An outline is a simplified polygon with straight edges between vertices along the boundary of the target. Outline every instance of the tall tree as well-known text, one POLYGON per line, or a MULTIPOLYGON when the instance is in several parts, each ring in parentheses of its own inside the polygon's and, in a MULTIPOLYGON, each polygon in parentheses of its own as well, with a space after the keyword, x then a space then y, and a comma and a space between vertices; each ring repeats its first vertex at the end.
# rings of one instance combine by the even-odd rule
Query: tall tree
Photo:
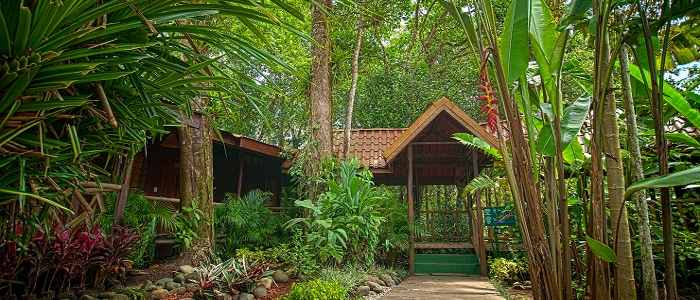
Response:
MULTIPOLYGON (((608 16, 610 4, 608 0, 595 0, 593 4, 593 16, 597 25, 596 27, 594 49, 595 54, 593 78, 592 122, 592 134, 590 142, 591 162, 591 174, 590 178, 591 190, 590 205, 591 215, 588 227, 589 235, 600 243, 606 244, 607 239, 607 231, 604 204, 604 173, 602 163, 602 155, 604 151, 603 124, 605 105, 605 100, 607 93, 607 79, 605 75, 610 66, 610 59, 608 33, 608 16)), ((609 272, 609 266, 607 262, 592 253, 593 249, 588 254, 589 262, 589 272, 590 276, 587 280, 587 289, 593 299, 610 299, 609 272)), ((594 246, 589 244, 589 248, 594 246)))
POLYGON ((351 63, 351 84, 348 96, 348 100, 346 112, 344 134, 343 155, 347 158, 349 154, 350 142, 350 136, 352 124, 353 112, 354 104, 357 88, 359 63, 359 59, 361 51, 363 36, 363 32, 364 26, 361 13, 358 13, 356 41, 351 63))
POLYGON ((620 149, 619 132, 616 113, 617 108, 615 98, 612 92, 609 92, 606 98, 605 109, 605 116, 603 120, 605 135, 605 159, 607 171, 607 180, 608 202, 611 213, 611 220, 610 222, 615 243, 614 246, 617 258, 614 267, 615 285, 615 299, 636 299, 633 262, 627 210, 624 201, 625 184, 624 179, 623 160, 620 149))
MULTIPOLYGON (((640 0, 636 4, 641 17, 646 57, 648 65, 639 67, 647 67, 650 75, 651 87, 651 91, 650 104, 654 121, 655 141, 656 153, 658 157, 659 167, 659 175, 663 176, 668 174, 669 170, 667 143, 666 141, 663 117, 663 109, 661 100, 662 94, 662 88, 659 87, 659 78, 657 73, 656 58, 651 35, 651 31, 645 10, 640 0)), ((670 193, 668 188, 661 188, 660 193, 662 212, 662 220, 664 247, 665 279, 667 299, 672 300, 678 299, 676 279, 675 260, 673 241, 672 219, 670 199, 670 193)), ((671 18, 666 25, 666 31, 669 31, 671 18)), ((668 0, 664 0, 664 12, 667 6, 668 0)), ((668 34, 666 34, 666 44, 668 41, 668 34)))
MULTIPOLYGON (((630 154, 631 179, 635 182, 644 179, 638 133, 637 124, 637 115, 635 110, 629 73, 629 67, 627 47, 623 45, 620 54, 620 71, 623 96, 623 104, 625 112, 627 135, 627 150, 630 154)), ((640 191, 632 195, 639 210, 639 232, 642 272, 642 282, 643 298, 646 300, 656 300, 658 296, 652 248, 652 242, 650 230, 648 207, 646 200, 646 196, 644 191, 640 191)))
POLYGON ((312 1, 311 7, 312 25, 312 49, 311 80, 309 90, 309 101, 311 134, 315 155, 316 162, 328 156, 332 153, 332 112, 331 51, 331 44, 328 14, 332 8, 332 0, 319 0, 317 1, 312 1))
MULTIPOLYGON (((209 96, 201 95, 192 100, 191 106, 193 110, 191 116, 181 112, 181 125, 178 129, 178 138, 180 145, 180 165, 179 184, 181 203, 181 210, 191 218, 196 215, 189 213, 187 209, 194 207, 202 211, 203 220, 193 219, 189 222, 197 222, 197 238, 193 241, 191 249, 187 249, 183 254, 186 263, 197 265, 205 260, 212 252, 215 245, 213 226, 213 189, 213 136, 210 121, 203 113, 209 104, 209 96)), ((189 34, 185 34, 182 43, 186 45, 199 55, 205 57, 207 49, 199 45, 189 34)), ((204 68, 204 75, 211 77, 214 76, 209 68, 204 68)))

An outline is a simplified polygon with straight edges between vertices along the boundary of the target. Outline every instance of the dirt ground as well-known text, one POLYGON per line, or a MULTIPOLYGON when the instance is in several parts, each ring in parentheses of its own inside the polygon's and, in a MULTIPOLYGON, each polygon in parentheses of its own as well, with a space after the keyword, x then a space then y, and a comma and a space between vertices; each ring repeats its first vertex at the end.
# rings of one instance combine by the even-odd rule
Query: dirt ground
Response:
POLYGON ((489 282, 487 278, 473 277, 443 276, 411 276, 390 291, 387 295, 382 298, 383 300, 432 299, 440 300, 447 299, 468 299, 499 300, 503 299, 496 290, 494 286, 489 282))

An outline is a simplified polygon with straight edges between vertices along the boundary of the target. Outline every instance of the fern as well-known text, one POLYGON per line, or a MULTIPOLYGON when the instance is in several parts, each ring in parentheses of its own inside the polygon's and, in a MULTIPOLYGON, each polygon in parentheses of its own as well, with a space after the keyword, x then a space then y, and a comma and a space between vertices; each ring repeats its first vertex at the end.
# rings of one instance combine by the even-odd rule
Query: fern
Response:
POLYGON ((502 160, 501 154, 499 150, 481 139, 475 136, 468 133, 455 133, 452 138, 456 140, 470 148, 480 150, 489 156, 497 160, 502 160))

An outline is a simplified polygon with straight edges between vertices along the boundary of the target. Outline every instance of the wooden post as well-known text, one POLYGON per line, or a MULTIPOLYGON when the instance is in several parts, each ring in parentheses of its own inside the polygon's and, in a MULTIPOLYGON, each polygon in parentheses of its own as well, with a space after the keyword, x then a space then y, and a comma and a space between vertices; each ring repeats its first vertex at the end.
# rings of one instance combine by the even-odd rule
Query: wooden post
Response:
POLYGON ((414 216, 414 206, 413 208, 414 201, 413 178, 414 177, 413 170, 413 149, 412 145, 408 145, 408 168, 407 183, 408 205, 408 221, 410 230, 409 251, 409 274, 413 275, 415 272, 414 264, 415 260, 415 245, 414 216))
POLYGON ((125 207, 128 197, 128 193, 130 184, 132 169, 134 161, 134 153, 128 155, 129 156, 125 170, 124 178, 118 197, 117 203, 116 205, 114 218, 113 222, 115 225, 122 224, 125 207))
POLYGON ((239 171, 237 183, 237 196, 240 197, 241 197, 242 190, 242 186, 244 170, 243 160, 241 159, 239 154, 239 171))
MULTIPOLYGON (((476 251, 479 258, 480 268, 480 276, 488 276, 488 271, 486 250, 483 233, 483 213, 481 197, 480 193, 475 196, 476 206, 476 215, 475 213, 476 220, 476 224, 477 228, 474 228, 474 233, 475 238, 474 245, 476 251)), ((477 177, 479 173, 478 158, 477 154, 475 152, 472 158, 472 168, 474 177, 477 177)))

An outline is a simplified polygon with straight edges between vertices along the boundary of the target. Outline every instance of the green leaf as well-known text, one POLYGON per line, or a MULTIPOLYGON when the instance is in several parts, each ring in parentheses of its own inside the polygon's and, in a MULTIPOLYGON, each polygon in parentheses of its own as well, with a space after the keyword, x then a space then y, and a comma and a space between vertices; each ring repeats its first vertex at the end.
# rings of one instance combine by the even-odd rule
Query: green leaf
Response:
POLYGON ((4 13, 0 12, 0 54, 11 55, 10 50, 11 52, 11 36, 5 20, 4 13))
POLYGON ((518 1, 512 1, 508 9, 506 17, 503 31, 500 38, 501 43, 499 48, 499 52, 503 69, 509 86, 516 80, 526 71, 529 59, 528 42, 528 25, 530 0, 520 0, 518 1))
POLYGON ((593 254, 602 260, 607 262, 612 263, 616 261, 616 256, 614 251, 610 247, 603 243, 588 236, 586 236, 586 240, 593 254))
POLYGON ((698 140, 684 132, 680 132, 678 133, 666 133, 665 135, 668 140, 675 143, 684 144, 695 148, 700 149, 700 143, 698 140))
POLYGON ((581 145, 577 140, 573 139, 571 143, 564 149, 563 153, 563 157, 565 162, 570 165, 576 165, 584 162, 586 158, 583 151, 583 147, 581 145))
POLYGON ((456 133, 455 133, 452 138, 467 146, 478 149, 498 160, 503 159, 499 150, 493 147, 488 143, 480 139, 479 138, 468 133, 456 133))
POLYGON ((575 25, 579 23, 585 22, 587 19, 588 11, 590 11, 592 7, 592 0, 573 0, 569 6, 569 10, 565 17, 562 18, 557 29, 562 30, 571 25, 575 25))
POLYGON ((681 186, 683 186, 700 182, 700 165, 692 168, 676 172, 663 176, 651 178, 637 182, 629 186, 625 192, 625 198, 627 198, 637 191, 644 189, 659 188, 681 186))
POLYGON ((25 50, 29 37, 30 32, 31 22, 32 15, 30 9, 21 5, 19 13, 19 20, 15 35, 13 50, 15 56, 19 56, 24 55, 25 50))
POLYGON ((470 47, 474 53, 479 53, 480 51, 478 44, 477 36, 474 24, 472 20, 470 15, 462 11, 460 7, 455 4, 454 0, 441 0, 440 2, 446 9, 455 20, 459 23, 460 27, 464 32, 470 47))
POLYGON ((0 193, 13 194, 19 196, 23 196, 32 198, 46 203, 50 205, 64 210, 72 214, 74 213, 73 211, 62 205, 49 199, 30 193, 22 192, 13 190, 1 189, 0 188, 0 193))
MULTIPOLYGON (((663 100, 670 105, 679 113, 689 121, 695 128, 700 128, 700 111, 692 107, 682 94, 669 83, 663 83, 663 100)), ((630 75, 638 81, 647 84, 644 84, 651 93, 650 73, 645 69, 641 70, 637 65, 630 64, 629 67, 630 75)))
MULTIPOLYGON (((580 97, 573 103, 567 106, 564 110, 561 122, 561 138, 562 148, 566 148, 577 135, 585 119, 589 109, 591 101, 591 97, 587 95, 580 97)), ((537 150, 544 155, 551 156, 555 155, 555 150, 554 139, 551 126, 544 126, 540 132, 537 143, 537 150)))
POLYGON ((551 60, 555 42, 554 39, 557 35, 554 26, 554 22, 549 8, 543 0, 533 0, 530 2, 529 33, 532 38, 531 40, 533 47, 537 47, 545 56, 548 61, 551 60))

